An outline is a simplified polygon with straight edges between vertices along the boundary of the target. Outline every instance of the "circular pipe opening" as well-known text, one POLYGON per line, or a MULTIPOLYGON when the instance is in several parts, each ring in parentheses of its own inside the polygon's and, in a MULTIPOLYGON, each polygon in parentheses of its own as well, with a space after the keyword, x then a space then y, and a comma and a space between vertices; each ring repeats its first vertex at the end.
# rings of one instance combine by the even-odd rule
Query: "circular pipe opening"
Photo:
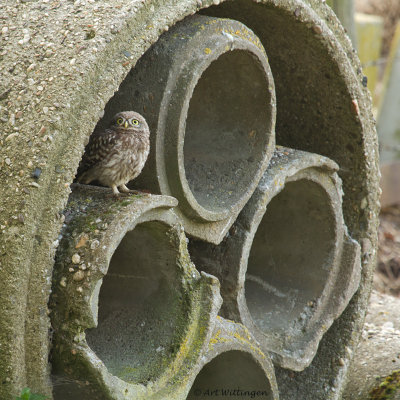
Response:
POLYGON ((221 399, 241 399, 252 398, 273 399, 273 393, 268 379, 265 372, 259 364, 250 354, 242 351, 232 350, 217 356, 204 366, 197 376, 186 400, 194 400, 205 397, 217 397, 221 399))
POLYGON ((265 133, 273 125, 271 109, 271 96, 268 79, 264 67, 254 54, 243 50, 235 50, 223 54, 211 64, 202 74, 194 90, 189 104, 183 150, 185 173, 188 184, 196 201, 205 209, 212 212, 222 212, 233 207, 247 191, 253 182, 258 170, 265 160, 265 153, 271 138, 265 133))
POLYGON ((88 344, 105 364, 110 373, 127 382, 144 383, 153 380, 162 373, 179 347, 183 314, 186 308, 182 303, 182 291, 181 284, 177 276, 176 260, 178 250, 171 244, 169 231, 170 227, 160 222, 151 221, 137 225, 135 229, 127 233, 113 255, 106 275, 100 289, 98 307, 98 327, 87 331, 86 336, 88 344))
POLYGON ((245 286, 245 296, 248 309, 253 320, 260 330, 268 334, 276 332, 290 334, 290 330, 304 327, 313 310, 324 290, 335 254, 336 224, 335 216, 327 192, 318 184, 310 180, 303 179, 287 183, 284 188, 269 204, 253 240, 247 267, 245 286))

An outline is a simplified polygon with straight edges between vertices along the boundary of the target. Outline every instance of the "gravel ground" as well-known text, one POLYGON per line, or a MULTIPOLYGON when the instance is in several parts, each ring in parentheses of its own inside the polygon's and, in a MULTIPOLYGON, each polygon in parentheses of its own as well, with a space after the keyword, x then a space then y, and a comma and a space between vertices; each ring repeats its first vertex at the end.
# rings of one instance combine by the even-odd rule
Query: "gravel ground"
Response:
MULTIPOLYGON (((400 369, 400 299, 389 295, 373 291, 371 296, 370 305, 362 335, 358 348, 354 356, 354 362, 350 370, 347 387, 342 400, 380 400, 386 399, 395 400, 400 399, 400 386, 397 382, 392 389, 391 397, 384 397, 384 395, 389 395, 389 393, 382 393, 372 392, 373 388, 377 387, 389 376, 395 371, 400 369)), ((378 389, 383 392, 383 386, 378 389)))
POLYGON ((400 204, 382 210, 380 217, 378 261, 374 281, 374 286, 361 340, 354 356, 354 362, 350 370, 348 384, 342 400, 395 400, 400 399, 400 374, 391 375, 400 368, 400 204), (391 386, 387 380, 392 380, 391 386))
POLYGON ((374 288, 380 292, 390 294, 396 297, 400 297, 400 205, 396 205, 383 209, 380 215, 379 238, 378 261, 377 267, 374 279, 374 288))

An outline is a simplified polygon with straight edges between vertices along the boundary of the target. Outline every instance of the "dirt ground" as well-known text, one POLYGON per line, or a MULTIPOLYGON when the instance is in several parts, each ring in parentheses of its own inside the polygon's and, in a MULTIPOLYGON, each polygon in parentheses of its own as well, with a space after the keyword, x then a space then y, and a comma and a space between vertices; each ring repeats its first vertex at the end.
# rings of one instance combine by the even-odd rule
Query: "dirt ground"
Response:
POLYGON ((349 371, 348 383, 343 395, 343 400, 381 400, 385 399, 400 400, 400 204, 382 209, 380 217, 378 260, 374 278, 374 289, 371 296, 365 323, 360 341, 354 355, 354 359, 349 371))
POLYGON ((374 289, 382 293, 390 294, 396 297, 400 298, 400 203, 382 210, 380 215, 379 238, 378 261, 374 281, 374 289))
POLYGON ((399 379, 400 363, 400 299, 373 291, 371 297, 367 315, 361 339, 355 352, 353 362, 348 373, 348 383, 343 395, 343 400, 400 400, 400 383, 399 379))

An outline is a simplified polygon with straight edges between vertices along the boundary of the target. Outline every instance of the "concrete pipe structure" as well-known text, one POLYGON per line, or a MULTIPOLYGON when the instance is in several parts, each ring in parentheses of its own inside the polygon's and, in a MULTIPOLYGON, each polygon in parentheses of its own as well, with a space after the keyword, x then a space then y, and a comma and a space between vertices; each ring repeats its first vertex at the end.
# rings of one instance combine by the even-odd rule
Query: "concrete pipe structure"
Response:
MULTIPOLYGON (((311 364, 301 372, 274 366, 281 400, 299 399, 334 400, 340 399, 353 351, 360 335, 368 300, 376 255, 379 194, 378 149, 370 98, 360 63, 350 42, 334 13, 325 3, 318 0, 151 0, 145 1, 121 0, 117 3, 80 0, 72 2, 19 2, 7 1, 2 3, 3 22, 1 34, 0 126, 0 399, 14 400, 25 386, 50 397, 52 392, 48 363, 51 344, 49 338, 50 320, 48 310, 55 254, 60 244, 60 236, 71 185, 89 137, 113 97, 134 72, 141 59, 166 31, 195 14, 238 21, 258 37, 267 54, 275 85, 277 108, 275 136, 277 144, 328 157, 339 166, 338 174, 343 182, 343 216, 349 235, 361 245, 362 272, 359 288, 343 312, 323 335, 311 364)), ((66 283, 76 285, 78 281, 71 281, 73 273, 68 271, 66 283)), ((236 81, 231 79, 226 84, 238 88, 236 81)), ((57 320, 71 321, 67 316, 60 315, 57 320)), ((222 36, 227 40, 235 36, 230 33, 222 36)), ((66 361, 74 354, 66 352, 66 361)), ((196 225, 201 218, 193 216, 196 225)), ((224 230, 219 227, 214 237, 224 230)), ((98 366, 104 372, 104 363, 98 366)))
POLYGON ((198 366, 199 370, 186 399, 191 400, 207 397, 219 397, 224 399, 245 398, 259 398, 271 400, 279 400, 279 391, 277 385, 273 365, 269 356, 261 351, 255 339, 244 326, 217 316, 213 332, 207 348, 198 366))
POLYGON ((142 174, 135 181, 135 187, 149 189, 153 192, 176 197, 180 203, 177 212, 188 234, 215 243, 219 243, 254 190, 271 157, 275 143, 275 122, 276 106, 274 84, 267 57, 261 43, 251 30, 239 22, 196 15, 184 20, 162 35, 158 41, 144 54, 123 82, 118 91, 108 103, 100 127, 120 109, 135 109, 145 116, 151 130, 151 149, 149 159, 142 174))
POLYGON ((270 164, 252 197, 243 210, 224 241, 218 246, 196 241, 191 242, 190 251, 197 268, 216 275, 222 283, 223 308, 222 315, 241 322, 253 333, 263 350, 271 352, 275 363, 285 368, 300 371, 311 363, 317 351, 322 336, 343 311, 358 288, 361 273, 360 246, 350 238, 343 220, 341 180, 336 173, 338 167, 335 163, 324 157, 292 149, 277 147, 270 164))
POLYGON ((171 393, 183 391, 182 383, 193 377, 199 355, 207 346, 215 318, 221 302, 216 278, 198 273, 190 261, 186 248, 186 238, 179 223, 168 209, 177 204, 175 199, 165 196, 128 197, 118 200, 113 199, 105 189, 95 187, 88 189, 81 184, 74 189, 65 212, 66 222, 56 259, 52 297, 50 302, 53 330, 53 349, 52 354, 54 399, 114 399, 185 398, 171 393))

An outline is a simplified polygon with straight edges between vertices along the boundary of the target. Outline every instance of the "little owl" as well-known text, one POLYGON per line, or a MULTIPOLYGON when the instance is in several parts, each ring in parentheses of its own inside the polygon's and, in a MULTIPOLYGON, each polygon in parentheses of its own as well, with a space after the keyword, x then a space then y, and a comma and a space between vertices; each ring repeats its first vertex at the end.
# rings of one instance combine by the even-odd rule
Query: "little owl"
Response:
POLYGON ((139 175, 143 168, 149 153, 150 145, 149 136, 150 134, 148 126, 144 118, 138 113, 131 111, 125 111, 119 113, 114 116, 108 129, 96 131, 91 135, 78 169, 77 176, 78 183, 88 184, 94 180, 105 186, 111 187, 115 195, 119 194, 118 188, 123 192, 127 193, 129 190, 126 185, 130 181, 139 175))

